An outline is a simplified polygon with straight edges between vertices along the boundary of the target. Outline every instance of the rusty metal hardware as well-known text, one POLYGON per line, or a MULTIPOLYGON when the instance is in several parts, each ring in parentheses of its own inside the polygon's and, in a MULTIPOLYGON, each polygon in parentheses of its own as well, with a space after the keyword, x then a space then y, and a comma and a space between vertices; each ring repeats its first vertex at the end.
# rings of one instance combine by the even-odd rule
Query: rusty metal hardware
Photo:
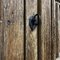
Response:
POLYGON ((32 31, 37 27, 38 23, 38 19, 39 15, 37 14, 35 15, 30 17, 29 20, 29 25, 32 31))

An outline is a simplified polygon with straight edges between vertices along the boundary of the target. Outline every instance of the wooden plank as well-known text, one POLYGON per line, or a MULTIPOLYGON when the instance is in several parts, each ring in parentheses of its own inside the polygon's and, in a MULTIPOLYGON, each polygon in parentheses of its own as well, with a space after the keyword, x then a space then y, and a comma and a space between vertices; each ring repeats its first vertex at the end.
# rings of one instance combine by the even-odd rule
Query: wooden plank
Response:
MULTIPOLYGON (((40 34, 41 40, 40 42, 41 44, 40 43, 41 47, 39 47, 41 50, 41 60, 51 60, 51 0, 46 1, 48 0, 41 0, 41 23, 42 21, 41 25, 40 30, 41 28, 41 36, 40 34)), ((40 59, 39 58, 39 60, 40 60, 40 59)))
POLYGON ((60 5, 59 8, 59 18, 58 23, 59 35, 59 53, 60 51, 60 5))
POLYGON ((52 31, 52 32, 51 36, 52 34, 51 45, 52 45, 51 48, 51 60, 56 60, 56 22, 55 9, 55 0, 52 0, 52 29, 51 27, 52 31))
POLYGON ((0 0, 0 60, 4 60, 4 26, 3 15, 4 15, 3 12, 3 7, 2 0, 0 0))
POLYGON ((1 0, 0 1, 0 20, 1 18, 1 0))
POLYGON ((3 32, 4 34, 3 27, 3 22, 4 21, 0 20, 0 60, 4 60, 4 39, 3 32))
POLYGON ((4 17, 3 15, 4 19, 4 60, 24 60, 24 45, 23 47, 24 43, 24 34, 23 36, 24 32, 24 26, 23 22, 24 24, 23 20, 24 16, 23 18, 24 9, 24 5, 23 7, 24 3, 23 0, 2 0, 3 2, 3 6, 4 12, 3 10, 4 14, 4 17))
MULTIPOLYGON (((57 23, 57 40, 58 38, 57 45, 57 57, 59 57, 59 32, 58 21, 57 23)), ((58 5, 58 20, 60 20, 59 17, 59 13, 60 15, 59 10, 60 2, 58 5)))
POLYGON ((3 17, 3 13, 2 10, 3 12, 2 6, 3 8, 2 0, 0 0, 0 20, 3 20, 2 15, 3 17))
POLYGON ((37 28, 33 31, 32 32, 29 26, 29 18, 34 15, 37 14, 37 0, 26 0, 26 60, 37 60, 37 28))
POLYGON ((58 30, 58 26, 59 14, 59 3, 56 2, 56 57, 60 56, 59 55, 59 50, 58 52, 59 48, 59 36, 58 38, 59 35, 58 30))

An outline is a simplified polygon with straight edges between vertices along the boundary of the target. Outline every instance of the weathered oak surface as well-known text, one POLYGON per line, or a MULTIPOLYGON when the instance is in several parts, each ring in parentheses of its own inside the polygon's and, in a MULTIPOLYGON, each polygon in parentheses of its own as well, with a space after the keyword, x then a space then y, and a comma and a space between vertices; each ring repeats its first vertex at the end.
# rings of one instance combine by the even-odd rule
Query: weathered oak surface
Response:
MULTIPOLYGON (((59 15, 58 25, 59 29, 59 53, 60 51, 60 13, 59 15)), ((60 12, 60 5, 59 7, 59 14, 60 12)))
POLYGON ((52 35, 51 42, 51 60, 56 60, 56 21, 55 8, 55 0, 52 0, 52 22, 51 20, 52 26, 51 27, 52 31, 51 34, 52 32, 51 37, 52 35))
POLYGON ((56 57, 60 56, 59 55, 59 33, 58 28, 59 30, 58 26, 59 16, 59 3, 57 1, 55 5, 56 11, 55 9, 56 13, 55 16, 56 14, 56 57))
POLYGON ((4 38, 3 35, 4 37, 3 32, 3 23, 1 19, 0 21, 0 60, 3 60, 4 58, 4 38))
POLYGON ((42 12, 41 10, 41 22, 42 20, 41 27, 41 40, 42 46, 41 44, 42 48, 42 54, 41 58, 42 56, 42 60, 51 60, 51 0, 46 1, 48 0, 42 0, 41 3, 42 7, 41 8, 42 12))
POLYGON ((33 31, 32 32, 29 26, 29 18, 33 15, 37 14, 37 0, 26 0, 26 60, 37 60, 37 26, 36 29, 33 31))
POLYGON ((24 60, 24 45, 23 47, 24 43, 24 26, 23 22, 24 24, 23 20, 24 6, 23 7, 24 3, 23 0, 2 0, 3 11, 4 15, 3 14, 4 24, 4 60, 24 60))
POLYGON ((57 10, 59 10, 59 6, 56 7, 55 2, 55 0, 0 0, 0 60, 56 60, 56 55, 58 55, 58 32, 57 34, 58 30, 58 22, 57 20, 59 19, 58 15, 59 11, 57 10), (34 15, 38 13, 39 14, 39 18, 41 18, 41 20, 39 20, 39 26, 36 27, 34 31, 31 31, 30 27, 29 26, 29 18, 34 15))

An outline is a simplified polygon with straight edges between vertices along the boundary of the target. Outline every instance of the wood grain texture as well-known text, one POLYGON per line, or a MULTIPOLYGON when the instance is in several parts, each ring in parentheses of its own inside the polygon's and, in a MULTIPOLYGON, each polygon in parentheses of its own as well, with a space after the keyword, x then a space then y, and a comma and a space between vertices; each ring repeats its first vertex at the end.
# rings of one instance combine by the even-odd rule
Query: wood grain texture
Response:
POLYGON ((59 8, 59 18, 58 23, 59 35, 59 53, 60 51, 60 5, 59 8))
POLYGON ((56 2, 55 6, 56 4, 56 11, 55 9, 56 13, 56 57, 60 56, 59 55, 59 35, 58 30, 58 26, 59 14, 59 3, 56 2))
POLYGON ((0 60, 4 60, 4 39, 3 32, 4 34, 3 29, 3 22, 4 21, 0 20, 0 60))
POLYGON ((4 60, 24 60, 24 45, 23 47, 24 43, 24 34, 23 36, 24 31, 22 30, 24 30, 23 17, 24 19, 23 15, 24 11, 24 7, 23 4, 24 4, 23 0, 2 0, 3 4, 3 7, 4 11, 3 9, 4 17, 3 15, 4 21, 4 60))
POLYGON ((52 31, 52 35, 51 33, 52 36, 51 41, 51 60, 56 60, 56 22, 55 9, 55 0, 52 0, 52 29, 51 27, 52 31))
POLYGON ((37 60, 37 28, 33 31, 32 32, 29 26, 29 18, 33 15, 37 14, 37 0, 26 0, 26 60, 37 60))
POLYGON ((42 13, 41 18, 41 22, 42 20, 41 27, 41 47, 42 57, 41 55, 42 59, 40 60, 51 60, 51 0, 46 1, 48 0, 41 0, 41 7, 42 5, 41 10, 41 15, 42 13))
POLYGON ((3 20, 2 15, 3 17, 3 13, 2 10, 3 12, 3 7, 2 0, 0 0, 0 20, 3 20))
POLYGON ((3 15, 3 7, 2 0, 0 0, 0 60, 4 60, 4 28, 3 15))
POLYGON ((0 1, 0 20, 1 18, 1 0, 0 1))

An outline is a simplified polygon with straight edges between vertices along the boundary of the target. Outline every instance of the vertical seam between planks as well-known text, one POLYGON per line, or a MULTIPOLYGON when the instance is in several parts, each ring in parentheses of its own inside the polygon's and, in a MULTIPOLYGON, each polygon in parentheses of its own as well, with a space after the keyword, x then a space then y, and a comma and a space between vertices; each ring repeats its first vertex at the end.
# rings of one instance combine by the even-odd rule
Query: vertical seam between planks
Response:
POLYGON ((5 23, 4 15, 4 11, 3 6, 4 8, 3 4, 3 0, 1 0, 1 6, 0 6, 2 11, 1 11, 2 17, 1 15, 2 19, 1 17, 3 27, 2 25, 2 28, 3 32, 2 30, 2 40, 3 48, 2 46, 3 50, 3 54, 0 55, 2 55, 1 60, 4 60, 5 56, 4 58, 4 35, 5 23), (2 12, 3 11, 3 14, 2 12))
MULTIPOLYGON (((37 60, 39 60, 39 17, 38 18, 38 22, 37 33, 37 50, 38 48, 37 53, 37 60)), ((37 0, 37 12, 39 16, 39 1, 39 0, 37 0)))
MULTIPOLYGON (((52 0, 51 1, 51 45, 52 43, 52 0)), ((51 60, 52 58, 52 49, 51 50, 51 60)), ((52 44, 51 47, 52 48, 52 44)))
POLYGON ((24 0, 24 60, 26 60, 26 0, 24 0))
POLYGON ((41 40, 41 20, 40 22, 41 18, 41 0, 37 0, 37 12, 39 16, 38 17, 38 21, 37 34, 37 58, 38 56, 37 60, 41 60, 41 54, 40 56, 41 50, 40 51, 41 48, 41 44, 40 46, 41 40))
MULTIPOLYGON (((39 52, 38 54, 39 50, 39 32, 38 34, 39 30, 39 24, 38 22, 37 33, 37 60, 39 59, 39 52)), ((39 0, 37 0, 37 15, 38 13, 39 9, 38 11, 39 5, 39 3, 38 5, 39 0)), ((39 17, 37 17, 38 21, 39 23, 39 17)))

